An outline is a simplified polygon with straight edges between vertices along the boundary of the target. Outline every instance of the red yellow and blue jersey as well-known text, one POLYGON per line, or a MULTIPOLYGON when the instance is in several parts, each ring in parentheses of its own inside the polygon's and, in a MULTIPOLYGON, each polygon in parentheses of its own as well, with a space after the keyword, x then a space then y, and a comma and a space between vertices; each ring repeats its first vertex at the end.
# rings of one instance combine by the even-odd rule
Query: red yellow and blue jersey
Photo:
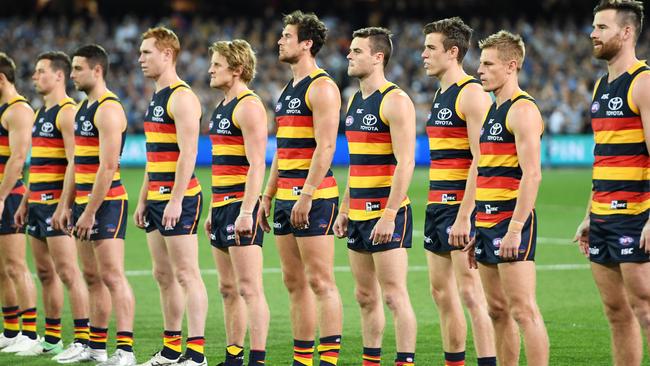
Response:
MULTIPOLYGON (((11 155, 9 140, 9 131, 0 124, 0 182, 4 177, 4 172, 6 163, 11 155)), ((3 114, 13 105, 19 103, 24 103, 31 107, 28 101, 25 97, 19 95, 0 106, 0 121, 3 114)), ((23 176, 21 172, 15 185, 11 192, 13 194, 24 194, 26 190, 23 181, 23 176)))
MULTIPOLYGON (((221 102, 214 111, 210 120, 210 137, 212 144, 212 207, 219 207, 241 201, 244 195, 247 175, 249 168, 249 163, 247 159, 242 131, 234 116, 237 108, 242 100, 248 97, 260 98, 249 89, 227 103, 221 102)), ((266 124, 266 120, 260 122, 266 124)))
MULTIPOLYGON (((390 132, 391 128, 382 111, 382 105, 387 95, 400 90, 395 84, 388 82, 364 100, 360 91, 355 94, 349 104, 345 121, 350 158, 349 177, 350 208, 349 213, 350 220, 363 221, 381 217, 386 206, 392 185, 393 176, 397 162, 393 152, 392 140, 390 132)), ((409 199, 405 195, 400 207, 404 207, 410 203, 409 199)))
POLYGON ((434 98, 430 114, 426 124, 426 130, 429 142, 430 158, 428 204, 444 204, 451 205, 460 204, 464 196, 466 183, 473 156, 470 149, 466 118, 458 108, 460 96, 466 86, 470 84, 479 84, 480 82, 471 76, 467 76, 451 86, 443 92, 438 90, 434 98))
POLYGON ((476 227, 490 228, 503 221, 511 218, 517 202, 522 172, 519 163, 514 135, 508 124, 508 114, 512 106, 519 101, 535 102, 531 96, 522 91, 518 93, 498 107, 496 103, 493 103, 484 121, 480 138, 480 156, 478 164, 478 172, 476 198, 476 227))
MULTIPOLYGON (((308 174, 315 149, 317 145, 314 135, 313 117, 310 103, 306 96, 314 81, 322 77, 331 78, 323 69, 317 69, 294 86, 293 79, 288 83, 281 95, 275 109, 275 119, 278 127, 277 134, 277 156, 278 178, 276 198, 282 200, 297 200, 308 174)), ((325 177, 313 195, 314 199, 338 198, 338 188, 331 169, 328 169, 325 177)))
POLYGON ((590 213, 598 215, 638 215, 650 209, 650 159, 646 143, 639 109, 632 100, 633 85, 639 75, 650 73, 650 69, 644 62, 639 61, 623 74, 609 83, 607 74, 596 83, 591 109, 592 126, 595 140, 593 174, 593 194, 590 213))
MULTIPOLYGON (((75 154, 74 158, 75 166, 76 204, 84 204, 88 203, 96 177, 100 161, 99 157, 100 153, 99 132, 96 125, 95 115, 100 105, 107 103, 115 103, 122 107, 120 100, 116 95, 109 91, 90 105, 87 99, 82 102, 79 107, 75 116, 75 154)), ((121 181, 120 170, 118 166, 118 170, 114 174, 109 190, 103 200, 124 200, 128 199, 127 193, 121 181)), ((122 139, 120 151, 121 155, 125 140, 126 134, 126 126, 122 131, 122 139)))
POLYGON ((54 204, 58 203, 62 192, 65 173, 68 163, 62 134, 59 122, 60 112, 65 108, 75 108, 75 103, 72 98, 66 97, 57 104, 47 109, 43 107, 38 110, 36 115, 32 133, 31 161, 29 171, 29 183, 30 193, 28 202, 40 204, 54 204))
MULTIPOLYGON (((179 81, 154 93, 144 118, 144 128, 146 140, 147 162, 146 171, 149 179, 147 200, 164 201, 171 199, 171 194, 175 179, 175 174, 180 151, 178 144, 178 137, 174 118, 169 108, 169 103, 174 92, 182 88, 191 89, 184 81, 179 81)), ((193 173, 183 196, 195 196, 201 192, 201 187, 197 178, 193 173)))

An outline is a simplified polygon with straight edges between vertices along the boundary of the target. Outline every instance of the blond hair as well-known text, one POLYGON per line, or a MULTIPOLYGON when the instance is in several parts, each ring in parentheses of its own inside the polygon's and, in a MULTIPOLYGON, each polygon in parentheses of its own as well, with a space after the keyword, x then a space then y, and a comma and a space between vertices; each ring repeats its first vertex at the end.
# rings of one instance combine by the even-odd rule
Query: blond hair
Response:
POLYGON ((492 48, 497 49, 500 60, 507 62, 514 60, 517 62, 517 71, 521 70, 525 56, 525 46, 523 40, 520 35, 514 34, 504 30, 502 30, 478 42, 481 50, 492 48))
POLYGON ((226 59, 229 69, 233 70, 239 67, 242 68, 240 79, 245 83, 249 83, 255 77, 256 69, 256 58, 255 53, 250 45, 246 40, 236 39, 232 41, 220 41, 213 43, 210 49, 211 53, 217 53, 226 59))
POLYGON ((172 56, 173 62, 176 62, 177 57, 180 52, 180 43, 179 39, 175 33, 171 30, 167 28, 162 26, 151 28, 142 34, 141 39, 143 40, 151 38, 155 39, 154 45, 158 50, 162 51, 166 48, 170 48, 172 51, 172 56))

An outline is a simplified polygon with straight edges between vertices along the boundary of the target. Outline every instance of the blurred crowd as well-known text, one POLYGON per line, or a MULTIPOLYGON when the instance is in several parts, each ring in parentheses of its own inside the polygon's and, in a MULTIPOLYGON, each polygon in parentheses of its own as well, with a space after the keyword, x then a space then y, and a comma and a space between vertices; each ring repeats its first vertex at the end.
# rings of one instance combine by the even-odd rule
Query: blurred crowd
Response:
MULTIPOLYGON (((213 109, 222 97, 221 92, 210 89, 208 76, 209 58, 208 48, 213 41, 243 38, 251 43, 258 56, 257 75, 251 86, 267 104, 269 112, 269 131, 274 131, 273 107, 283 88, 291 77, 290 68, 277 60, 277 42, 282 26, 281 15, 253 19, 237 18, 212 19, 173 17, 156 21, 144 18, 126 17, 114 22, 100 20, 0 18, 0 50, 9 54, 17 63, 19 78, 17 85, 20 92, 32 100, 36 109, 41 105, 30 81, 35 59, 40 52, 48 50, 61 50, 72 53, 76 47, 88 43, 98 43, 104 46, 110 54, 109 88, 121 98, 127 111, 130 133, 140 133, 143 129, 143 116, 153 91, 153 82, 144 78, 137 62, 141 33, 149 27, 161 24, 174 29, 180 37, 182 50, 178 60, 178 74, 192 86, 203 104, 203 128, 207 130, 207 121, 213 109)), ((476 41, 503 28, 521 34, 526 42, 526 57, 520 77, 520 85, 537 100, 545 120, 548 134, 572 134, 589 132, 589 109, 593 84, 605 71, 605 64, 592 58, 589 34, 591 30, 590 18, 583 21, 557 21, 540 19, 533 22, 483 19, 465 19, 475 30, 471 48, 465 59, 466 72, 476 75, 479 53, 476 41)), ((422 27, 428 21, 403 19, 395 19, 387 24, 370 24, 388 27, 394 34, 394 52, 387 70, 387 78, 396 83, 410 95, 416 105, 418 132, 424 133, 424 126, 437 83, 424 75, 421 58, 423 40, 422 27)), ((340 86, 345 102, 357 89, 357 82, 348 78, 346 72, 347 64, 346 55, 354 26, 341 18, 327 16, 324 20, 330 30, 328 41, 318 55, 318 63, 330 73, 340 86)), ((638 43, 637 54, 640 58, 648 54, 650 42, 649 32, 645 32, 638 43)), ((70 93, 77 101, 85 97, 71 88, 70 93)))

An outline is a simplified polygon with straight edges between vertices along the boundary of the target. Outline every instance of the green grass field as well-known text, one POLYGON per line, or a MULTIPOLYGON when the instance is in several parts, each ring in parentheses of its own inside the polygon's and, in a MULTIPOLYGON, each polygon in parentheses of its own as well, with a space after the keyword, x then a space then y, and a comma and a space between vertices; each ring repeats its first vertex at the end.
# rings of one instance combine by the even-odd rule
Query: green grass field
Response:
MULTIPOLYGON (((545 170, 537 206, 539 217, 539 234, 536 260, 538 267, 538 298, 551 341, 551 365, 611 365, 608 326, 603 314, 602 307, 586 261, 569 241, 584 212, 590 186, 590 172, 586 170, 545 170)), ((417 360, 418 365, 443 365, 443 359, 438 317, 429 289, 424 251, 422 247, 423 215, 426 203, 428 180, 426 169, 416 169, 410 192, 414 215, 414 244, 410 254, 409 290, 418 321, 417 360)), ((126 266, 136 298, 135 349, 139 362, 143 361, 161 346, 162 322, 157 287, 150 273, 151 265, 144 233, 135 227, 130 217, 126 246, 126 266)), ((271 313, 271 323, 267 351, 267 365, 289 365, 292 354, 292 340, 288 309, 288 297, 283 285, 279 268, 280 264, 271 235, 267 235, 264 244, 265 270, 264 282, 271 313)), ((336 240, 337 281, 344 303, 344 334, 340 365, 360 365, 361 342, 359 312, 354 297, 353 275, 345 268, 348 264, 346 246, 344 240, 336 240)), ((208 241, 204 233, 200 232, 200 263, 209 294, 209 315, 206 328, 206 353, 210 366, 222 361, 225 339, 221 301, 208 241)), ((387 327, 385 332, 382 365, 392 365, 394 357, 394 332, 388 311, 387 327)), ((136 198, 142 179, 142 169, 125 169, 122 176, 132 199, 136 198)), ((50 365, 55 363, 44 358, 22 358, 0 354, 0 365, 50 365)), ((70 312, 66 309, 63 318, 65 344, 72 339, 70 312)), ((203 185, 206 200, 210 182, 208 169, 201 169, 197 173, 203 185)), ((467 346, 468 366, 476 363, 471 340, 467 346)), ((342 186, 346 171, 338 168, 335 173, 342 186)), ((109 352, 113 350, 115 328, 111 324, 109 352)), ((42 304, 39 302, 39 334, 43 328, 42 304)), ((132 213, 136 205, 131 204, 129 208, 132 213)), ((208 212, 207 204, 201 221, 208 212)), ((522 354, 522 365, 526 361, 522 354)))

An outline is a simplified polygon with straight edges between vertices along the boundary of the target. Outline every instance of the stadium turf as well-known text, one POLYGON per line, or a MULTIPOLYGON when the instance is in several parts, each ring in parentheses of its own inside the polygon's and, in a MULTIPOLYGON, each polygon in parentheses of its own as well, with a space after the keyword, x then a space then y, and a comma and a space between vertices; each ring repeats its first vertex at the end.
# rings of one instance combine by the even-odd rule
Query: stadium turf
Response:
MULTIPOLYGON (((583 216, 590 186, 590 170, 545 170, 537 205, 539 217, 539 234, 536 260, 538 267, 538 299, 550 337, 551 347, 551 365, 611 365, 608 326, 603 314, 597 291, 588 269, 588 263, 570 242, 577 224, 583 216)), ((410 259, 409 290, 418 321, 418 330, 416 360, 419 365, 444 365, 438 316, 429 292, 425 258, 422 246, 423 215, 427 198, 428 174, 426 169, 420 167, 415 173, 409 194, 413 203, 414 221, 414 248, 409 251, 410 259)), ((144 233, 136 228, 129 216, 125 259, 130 282, 136 295, 135 349, 138 360, 142 362, 161 347, 162 321, 157 287, 150 273, 151 265, 144 233)), ((264 284, 271 311, 271 322, 267 351, 267 365, 290 365, 292 353, 292 342, 287 294, 282 283, 279 260, 270 234, 265 237, 265 267, 264 284)), ((362 350, 359 313, 354 297, 353 279, 348 267, 347 252, 344 240, 336 240, 336 278, 344 303, 344 325, 342 351, 339 365, 359 365, 362 350)), ((199 235, 200 243, 200 261, 209 295, 209 315, 206 327, 206 353, 210 366, 222 361, 225 340, 221 302, 209 244, 202 230, 199 235)), ((131 198, 129 212, 133 212, 143 173, 142 169, 123 169, 122 176, 131 198)), ((382 365, 392 365, 395 353, 394 333, 389 312, 387 311, 387 326, 385 331, 382 365)), ((44 358, 26 358, 0 353, 0 365, 50 365, 55 363, 44 358)), ((71 319, 67 304, 63 318, 63 333, 66 344, 72 339, 71 319)), ((209 169, 199 169, 198 174, 207 201, 210 181, 209 169)), ((476 365, 474 350, 470 340, 467 348, 467 365, 476 365)), ((42 334, 44 318, 39 292, 39 334, 42 334)), ((115 349, 114 335, 115 329, 112 323, 110 329, 109 353, 115 349)), ((335 169, 335 175, 343 187, 346 169, 335 169)), ((206 204, 202 221, 209 209, 206 204)), ((521 364, 526 364, 523 350, 521 364)), ((650 362, 646 354, 644 364, 650 362)))

